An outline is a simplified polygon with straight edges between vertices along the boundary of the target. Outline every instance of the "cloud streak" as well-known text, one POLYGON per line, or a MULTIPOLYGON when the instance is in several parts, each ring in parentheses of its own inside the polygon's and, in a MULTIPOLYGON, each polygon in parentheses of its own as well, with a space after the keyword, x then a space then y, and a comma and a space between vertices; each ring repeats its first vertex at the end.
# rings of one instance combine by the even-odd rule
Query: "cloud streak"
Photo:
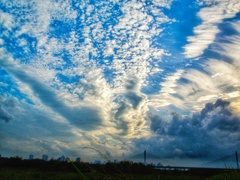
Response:
POLYGON ((1 103, 0 108, 0 120, 2 120, 6 122, 7 123, 11 120, 12 120, 16 119, 12 116, 12 109, 14 108, 15 104, 14 99, 8 99, 0 97, 0 103, 1 101, 0 105, 1 103))
POLYGON ((236 102, 239 100, 235 99, 239 96, 239 88, 240 86, 238 66, 239 68, 239 55, 235 53, 239 50, 239 21, 234 19, 232 23, 224 22, 223 25, 236 33, 232 34, 227 34, 223 29, 222 32, 225 35, 217 36, 216 40, 212 43, 210 48, 205 51, 203 59, 196 61, 186 68, 179 69, 174 73, 169 74, 165 79, 165 81, 160 83, 161 88, 159 94, 152 95, 150 105, 157 107, 166 107, 173 106, 179 109, 186 109, 196 111, 200 111, 207 102, 214 101, 219 98, 228 100, 232 102, 236 102))
POLYGON ((68 106, 62 101, 60 99, 53 90, 52 90, 48 87, 37 80, 28 75, 26 72, 21 70, 22 68, 17 65, 17 63, 12 61, 9 58, 8 61, 1 59, 0 61, 0 65, 17 79, 29 86, 33 93, 44 105, 49 107, 50 108, 55 112, 61 115, 69 121, 69 122, 74 124, 80 128, 91 130, 97 128, 101 123, 101 117, 98 112, 97 110, 91 108, 86 106, 78 107, 70 107, 68 106))
POLYGON ((240 10, 240 4, 238 0, 220 1, 222 0, 214 0, 212 1, 203 1, 203 3, 208 6, 206 7, 201 9, 199 13, 198 12, 198 17, 202 20, 201 24, 194 28, 194 36, 189 36, 186 40, 190 43, 185 46, 184 47, 185 51, 184 53, 187 59, 188 58, 195 58, 203 54, 207 47, 214 42, 216 36, 220 31, 218 25, 225 19, 234 17, 240 10))

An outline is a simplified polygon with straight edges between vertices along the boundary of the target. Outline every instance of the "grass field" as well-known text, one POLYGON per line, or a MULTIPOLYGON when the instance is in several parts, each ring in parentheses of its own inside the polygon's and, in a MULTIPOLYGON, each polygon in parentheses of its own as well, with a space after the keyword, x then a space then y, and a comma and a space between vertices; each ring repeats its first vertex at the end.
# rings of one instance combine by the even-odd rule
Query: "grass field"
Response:
POLYGON ((156 169, 152 166, 135 163, 130 163, 126 161, 121 162, 117 164, 109 162, 104 165, 102 164, 94 164, 74 162, 62 162, 54 160, 48 161, 38 160, 40 159, 32 160, 23 160, 17 156, 13 158, 4 158, 0 159, 0 180, 68 180, 102 180, 100 179, 109 180, 153 180, 157 179, 166 180, 203 180, 207 179, 212 180, 240 180, 240 172, 232 169, 226 169, 222 170, 216 169, 189 169, 188 171, 172 170, 162 170, 156 169))
POLYGON ((214 180, 239 180, 240 178, 240 173, 238 172, 233 172, 207 176, 192 175, 182 172, 163 172, 159 171, 159 173, 149 174, 130 174, 108 173, 102 173, 95 171, 84 173, 84 178, 77 172, 70 172, 42 171, 35 169, 26 169, 22 168, 18 169, 14 168, 1 168, 0 171, 0 179, 3 180, 59 180, 69 180, 94 179, 99 180, 97 179, 115 180, 119 179, 119 180, 123 179, 136 180, 153 180, 157 179, 166 180, 201 180, 205 179, 214 180))

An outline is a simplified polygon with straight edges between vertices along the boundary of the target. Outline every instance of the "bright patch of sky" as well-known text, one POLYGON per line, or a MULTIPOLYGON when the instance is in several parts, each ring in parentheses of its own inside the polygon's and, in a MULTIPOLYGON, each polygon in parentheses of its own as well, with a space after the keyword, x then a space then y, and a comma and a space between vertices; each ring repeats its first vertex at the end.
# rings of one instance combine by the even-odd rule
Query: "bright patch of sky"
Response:
POLYGON ((0 145, 2 154, 8 156, 19 154, 26 157, 30 154, 57 156, 64 154, 71 157, 80 156, 91 157, 93 152, 86 153, 83 147, 87 146, 110 153, 115 158, 145 150, 167 157, 189 157, 196 158, 203 157, 204 153, 214 155, 213 151, 227 153, 229 148, 236 148, 240 143, 238 136, 239 132, 240 111, 238 107, 240 99, 239 57, 240 33, 240 2, 236 0, 200 0, 196 1, 160 0, 149 1, 129 0, 77 1, 73 0, 61 1, 9 1, 1 0, 0 7, 0 115, 0 145), (227 135, 232 138, 222 140, 227 143, 226 147, 216 145, 218 136, 227 135), (211 152, 205 149, 209 143, 214 147, 211 152), (225 120, 217 118, 217 114, 225 115, 225 120), (196 120, 200 123, 200 129, 196 132, 196 120), (193 133, 205 133, 204 138, 193 133), (229 128, 232 124, 236 128, 229 128), (175 143, 173 147, 170 142, 175 143), (185 145, 180 144, 185 141, 185 145))

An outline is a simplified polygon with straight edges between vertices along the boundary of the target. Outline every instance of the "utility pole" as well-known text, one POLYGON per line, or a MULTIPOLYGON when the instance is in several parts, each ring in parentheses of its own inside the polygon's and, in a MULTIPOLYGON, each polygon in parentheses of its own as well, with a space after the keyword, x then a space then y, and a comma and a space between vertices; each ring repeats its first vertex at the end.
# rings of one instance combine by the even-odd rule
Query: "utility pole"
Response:
POLYGON ((144 150, 144 163, 146 166, 146 150, 144 150))
POLYGON ((236 157, 237 169, 239 169, 238 156, 237 150, 235 153, 236 157))

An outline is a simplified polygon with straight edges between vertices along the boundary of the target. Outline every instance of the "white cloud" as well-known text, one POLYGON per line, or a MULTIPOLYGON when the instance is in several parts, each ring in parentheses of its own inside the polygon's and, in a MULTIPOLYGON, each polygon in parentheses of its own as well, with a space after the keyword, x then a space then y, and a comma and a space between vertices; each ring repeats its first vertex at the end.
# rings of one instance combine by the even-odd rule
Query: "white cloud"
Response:
POLYGON ((179 74, 178 71, 174 74, 172 74, 165 79, 165 81, 160 84, 161 90, 158 95, 153 96, 151 100, 155 107, 164 107, 173 105, 174 106, 181 109, 186 109, 196 111, 200 110, 206 103, 215 101, 220 98, 231 102, 237 104, 239 95, 240 80, 239 67, 240 67, 239 60, 239 42, 240 42, 239 35, 239 22, 240 21, 236 20, 230 23, 226 24, 236 32, 232 35, 227 34, 218 38, 214 43, 210 50, 212 52, 216 53, 219 59, 206 57, 207 59, 203 62, 196 62, 199 68, 187 68, 179 74))
POLYGON ((4 40, 0 38, 0 45, 3 45, 4 44, 4 40))
POLYGON ((11 14, 3 12, 4 11, 0 11, 1 19, 0 17, 0 22, 3 27, 4 28, 5 28, 10 31, 11 31, 14 26, 15 26, 13 20, 13 16, 11 14))
POLYGON ((156 6, 165 7, 166 8, 170 8, 170 6, 172 2, 172 0, 164 0, 158 1, 160 0, 153 0, 152 3, 156 6))
POLYGON ((160 83, 161 89, 158 95, 154 95, 150 97, 150 102, 149 104, 154 107, 155 106, 156 108, 164 106, 167 106, 171 104, 172 102, 172 101, 176 103, 178 102, 178 105, 182 104, 180 100, 178 100, 171 95, 174 94, 175 94, 177 90, 176 89, 177 85, 178 87, 177 81, 180 79, 184 72, 184 70, 181 70, 181 69, 171 75, 166 77, 164 82, 160 83))
POLYGON ((167 77, 165 82, 161 83, 162 88, 159 94, 152 97, 151 102, 155 107, 159 107, 173 105, 178 108, 196 111, 201 109, 207 102, 213 102, 219 98, 234 101, 234 97, 235 98, 239 96, 239 89, 240 85, 239 74, 234 65, 221 61, 214 59, 210 59, 206 63, 205 67, 204 72, 194 69, 189 69, 182 73, 177 75, 175 74, 171 76, 167 77), (183 84, 181 79, 185 79, 183 84), (217 76, 216 74, 222 74, 217 76))
MULTIPOLYGON (((216 0, 218 1, 215 0, 211 1, 210 6, 209 6, 202 8, 198 14, 198 17, 202 20, 201 24, 194 28, 194 36, 191 36, 187 38, 189 44, 185 45, 184 47, 185 51, 184 53, 187 58, 195 58, 203 54, 204 50, 207 49, 210 44, 215 40, 216 34, 220 32, 218 28, 219 23, 221 23, 224 19, 234 17, 240 10, 240 2, 237 0, 230 0, 226 1, 216 0)), ((209 4, 209 1, 206 1, 207 4, 209 4)))
MULTIPOLYGON (((101 9, 97 9, 97 3, 93 9, 86 1, 79 2, 78 7, 81 11, 87 6, 87 12, 78 17, 77 10, 71 9, 70 1, 63 1, 56 3, 48 1, 34 1, 29 5, 29 9, 24 9, 28 13, 19 17, 25 22, 21 24, 14 15, 12 20, 18 28, 13 37, 19 40, 16 46, 23 47, 30 47, 25 38, 18 38, 23 34, 36 39, 35 54, 25 50, 26 57, 30 57, 26 63, 21 63, 20 59, 14 59, 10 52, 4 52, 7 62, 0 60, 0 65, 13 76, 20 91, 27 95, 34 105, 28 106, 33 113, 32 117, 40 127, 35 132, 40 132, 48 123, 44 121, 38 123, 37 119, 41 114, 46 115, 46 119, 65 132, 70 134, 71 140, 66 137, 52 137, 43 142, 31 132, 35 139, 27 143, 23 141, 18 141, 28 147, 28 153, 33 142, 38 142, 42 148, 60 151, 70 151, 69 148, 77 149, 81 143, 85 146, 93 146, 105 149, 102 144, 112 150, 120 153, 129 152, 129 139, 138 138, 149 135, 149 128, 145 117, 148 110, 148 97, 141 92, 141 88, 147 83, 146 79, 154 73, 161 71, 157 64, 163 56, 168 54, 164 50, 153 46, 151 39, 158 35, 163 31, 158 25, 172 21, 162 13, 161 7, 170 7, 171 1, 153 1, 154 7, 144 8, 143 2, 129 1, 118 4, 124 14, 113 16, 112 8, 114 4, 104 4, 101 9), (65 28, 70 27, 67 33, 60 31, 54 34, 56 28, 65 28), (74 120, 85 121, 85 123, 97 128, 88 128, 74 120), (54 22, 62 23, 64 27, 54 27, 54 22), (70 28, 80 28, 75 32, 70 28), (111 75, 105 74, 106 70, 110 71, 111 75), (110 143, 114 144, 115 148, 111 148, 110 143), (102 122, 92 121, 96 118, 102 122), (152 17, 151 13, 158 17, 152 17)), ((17 139, 18 132, 10 142, 14 143, 17 139)), ((24 127, 23 122, 19 122, 19 129, 24 127)), ((23 112, 22 118, 26 117, 27 113, 23 112)), ((28 127, 33 126, 35 122, 31 122, 28 127)), ((50 133, 46 130, 46 134, 50 133)))
MULTIPOLYGON (((240 63, 239 62, 239 53, 238 53, 240 49, 240 36, 239 38, 240 30, 240 23, 239 19, 238 21, 226 24, 227 25, 234 29, 236 32, 237 33, 227 38, 229 42, 222 42, 221 44, 217 44, 217 46, 213 47, 212 51, 213 51, 221 55, 229 57, 233 60, 233 64, 234 64, 236 68, 239 68, 240 63)), ((220 40, 225 40, 223 39, 227 37, 221 37, 220 40)))
MULTIPOLYGON (((161 58, 165 53, 163 50, 151 47, 151 43, 149 39, 153 38, 156 34, 157 36, 162 29, 156 29, 155 24, 160 24, 170 20, 162 14, 158 14, 163 18, 161 21, 153 23, 154 21, 153 17, 141 8, 143 4, 140 2, 137 3, 133 2, 128 2, 122 7, 122 11, 126 14, 119 19, 119 23, 114 27, 113 31, 116 35, 114 39, 110 44, 112 49, 113 47, 117 50, 114 55, 113 68, 117 73, 116 75, 115 82, 116 86, 121 80, 125 75, 130 76, 135 76, 137 75, 140 79, 139 83, 144 84, 147 76, 152 70, 148 68, 150 63, 153 58, 156 62, 156 59, 161 60, 161 58), (126 41, 124 45, 122 45, 122 41, 126 41)), ((110 48, 108 48, 105 54, 108 54, 110 48)))

